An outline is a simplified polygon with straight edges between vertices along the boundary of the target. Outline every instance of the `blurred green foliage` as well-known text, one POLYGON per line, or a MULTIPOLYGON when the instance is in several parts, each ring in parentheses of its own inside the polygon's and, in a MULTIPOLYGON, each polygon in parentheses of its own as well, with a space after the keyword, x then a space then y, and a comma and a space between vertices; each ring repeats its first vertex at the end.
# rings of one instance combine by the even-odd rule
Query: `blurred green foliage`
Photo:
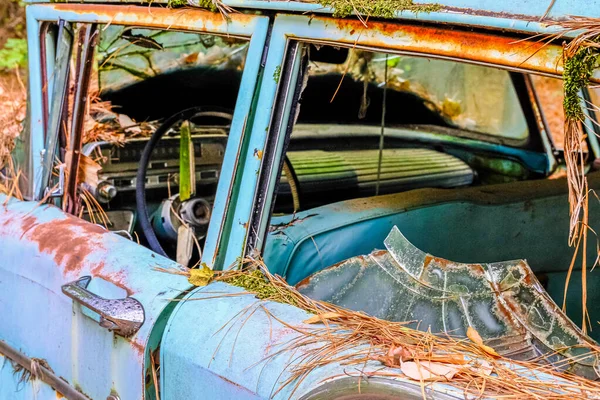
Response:
POLYGON ((27 62, 27 44, 25 39, 8 38, 2 49, 0 49, 0 70, 14 69, 16 67, 25 67, 27 62))
POLYGON ((23 0, 0 0, 0 71, 15 68, 15 66, 22 67, 26 66, 27 56, 27 50, 25 24, 25 4, 23 0))

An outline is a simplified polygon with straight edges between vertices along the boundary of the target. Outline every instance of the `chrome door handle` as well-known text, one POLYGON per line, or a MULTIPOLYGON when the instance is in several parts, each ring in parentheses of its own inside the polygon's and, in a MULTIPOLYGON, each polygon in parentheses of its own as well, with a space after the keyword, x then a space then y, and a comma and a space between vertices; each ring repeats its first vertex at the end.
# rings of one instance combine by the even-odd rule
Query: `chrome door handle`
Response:
POLYGON ((139 301, 133 298, 129 297, 122 299, 105 299, 87 290, 87 287, 91 280, 91 276, 84 276, 78 280, 62 286, 62 292, 75 301, 100 315, 100 325, 112 331, 121 336, 126 337, 133 335, 139 330, 145 319, 143 306, 139 301))

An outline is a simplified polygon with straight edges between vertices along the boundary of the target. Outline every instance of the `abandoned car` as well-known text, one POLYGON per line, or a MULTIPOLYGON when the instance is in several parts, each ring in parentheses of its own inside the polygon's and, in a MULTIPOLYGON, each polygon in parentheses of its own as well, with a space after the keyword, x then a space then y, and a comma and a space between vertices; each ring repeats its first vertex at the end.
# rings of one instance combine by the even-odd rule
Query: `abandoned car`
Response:
MULTIPOLYGON (((560 308, 573 251, 569 246, 569 205, 563 153, 557 138, 562 137, 562 44, 545 40, 560 29, 540 21, 549 5, 542 2, 445 0, 435 4, 405 4, 387 15, 364 16, 339 9, 341 2, 222 0, 179 7, 165 2, 100 4, 85 0, 80 4, 32 2, 27 6, 29 61, 28 121, 13 154, 23 200, 0 194, 0 365, 0 398, 139 399, 277 399, 406 398, 462 399, 471 395, 442 379, 426 385, 392 368, 372 359, 356 369, 336 360, 320 365, 294 381, 290 364, 302 359, 302 346, 288 354, 277 347, 293 341, 309 313, 293 305, 263 300, 260 312, 246 313, 257 301, 242 288, 220 281, 196 288, 174 271, 235 269, 245 259, 261 260, 271 274, 281 276, 304 296, 423 331, 462 338, 475 329, 487 344, 507 360, 543 360, 550 370, 596 380, 600 372, 595 339, 600 338, 600 309, 590 306, 591 332, 582 332, 582 279, 577 270, 571 276, 565 311, 560 308)), ((600 189, 598 127, 593 110, 586 115, 585 168, 591 189, 600 189)), ((546 16, 552 22, 572 14, 593 17, 600 1, 557 1, 546 16)), ((600 206, 592 199, 589 204, 590 229, 600 230, 600 206)), ((596 260, 598 250, 590 237, 586 258, 596 260)), ((600 290, 589 289, 587 304, 600 302, 600 290)), ((600 286, 599 274, 589 273, 587 288, 600 286)), ((592 104, 594 94, 584 90, 581 97, 592 104)))

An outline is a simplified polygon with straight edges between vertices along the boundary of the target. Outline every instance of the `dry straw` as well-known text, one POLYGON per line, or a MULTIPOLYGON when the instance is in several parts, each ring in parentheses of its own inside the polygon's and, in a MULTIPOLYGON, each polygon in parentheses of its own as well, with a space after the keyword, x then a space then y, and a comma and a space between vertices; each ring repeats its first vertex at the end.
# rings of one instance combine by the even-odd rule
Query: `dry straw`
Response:
MULTIPOLYGON (((443 382, 464 392, 466 397, 549 399, 600 398, 600 384, 581 377, 559 372, 540 359, 532 361, 517 361, 503 358, 479 341, 477 332, 469 334, 469 340, 417 330, 407 327, 405 322, 392 322, 383 320, 325 302, 313 300, 301 294, 280 277, 271 274, 262 261, 246 258, 243 270, 232 270, 225 272, 215 272, 212 281, 219 281, 244 288, 242 295, 252 294, 257 297, 256 307, 249 307, 235 316, 228 324, 238 321, 246 322, 258 311, 263 310, 271 319, 299 333, 291 341, 281 344, 280 349, 268 355, 266 362, 271 358, 284 353, 301 351, 287 368, 292 374, 272 395, 291 385, 296 390, 303 380, 318 367, 333 363, 356 366, 359 375, 365 377, 373 376, 406 378, 414 375, 414 371, 406 366, 417 367, 417 378, 423 390, 433 382, 443 382), (264 307, 264 301, 274 301, 295 306, 315 315, 299 326, 293 325, 279 318, 264 307), (380 369, 375 372, 361 372, 368 361, 376 361, 390 368, 380 369), (434 372, 441 367, 450 372, 438 375, 434 372)), ((189 277, 192 270, 156 269, 189 277)), ((232 294, 216 295, 200 299, 227 297, 232 294)))
MULTIPOLYGON (((591 324, 587 307, 587 273, 597 265, 598 257, 589 264, 587 258, 588 234, 597 235, 589 226, 589 214, 588 209, 590 196, 596 196, 594 190, 589 188, 586 174, 587 154, 582 150, 586 139, 584 128, 586 121, 585 107, 593 111, 600 111, 597 106, 581 98, 580 91, 590 86, 591 78, 600 65, 600 19, 573 17, 566 21, 561 21, 558 25, 563 28, 561 32, 550 39, 555 40, 562 38, 566 35, 577 34, 577 36, 563 47, 564 69, 563 75, 564 97, 563 105, 565 118, 564 125, 564 153, 569 191, 570 225, 569 245, 574 248, 573 258, 569 268, 565 285, 563 304, 563 311, 566 306, 567 292, 571 276, 578 259, 581 255, 582 293, 582 329, 585 333, 591 324)), ((594 132, 593 126, 587 126, 588 132, 594 132)), ((591 120, 591 124, 598 124, 596 120, 591 120)))

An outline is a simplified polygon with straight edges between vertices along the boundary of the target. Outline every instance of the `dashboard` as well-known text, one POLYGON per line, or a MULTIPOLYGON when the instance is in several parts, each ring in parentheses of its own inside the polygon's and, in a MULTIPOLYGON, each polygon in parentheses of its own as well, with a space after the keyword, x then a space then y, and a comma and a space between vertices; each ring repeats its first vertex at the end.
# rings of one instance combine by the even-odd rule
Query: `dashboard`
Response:
MULTIPOLYGON (((136 187, 136 177, 140 158, 145 147, 148 142, 148 138, 128 139, 126 144, 122 146, 105 142, 97 142, 84 146, 83 153, 95 157, 99 155, 101 170, 98 176, 98 186, 99 192, 96 196, 98 200, 105 203, 109 201, 119 193, 134 192, 136 187)), ((218 182, 219 174, 224 155, 227 139, 227 132, 220 128, 203 128, 202 133, 192 135, 194 152, 196 181, 198 185, 214 184, 218 182)), ((178 136, 165 136, 156 146, 152 154, 147 171, 146 184, 146 189, 167 189, 178 184, 180 141, 178 136)))

